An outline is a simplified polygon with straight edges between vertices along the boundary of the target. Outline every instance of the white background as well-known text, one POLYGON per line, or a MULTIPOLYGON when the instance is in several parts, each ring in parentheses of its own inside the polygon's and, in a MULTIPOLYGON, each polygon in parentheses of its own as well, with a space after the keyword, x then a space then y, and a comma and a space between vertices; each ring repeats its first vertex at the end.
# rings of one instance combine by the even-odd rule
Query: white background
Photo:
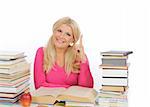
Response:
MULTIPOLYGON (((93 75, 95 83, 94 88, 99 89, 101 85, 101 71, 98 66, 101 64, 101 59, 100 52, 110 50, 130 50, 134 52, 133 54, 129 56, 129 61, 131 65, 129 69, 129 97, 128 95, 129 103, 129 107, 144 107, 148 106, 149 102, 150 94, 150 71, 149 66, 150 56, 150 50, 148 45, 150 45, 150 10, 149 6, 150 6, 149 0, 110 0, 52 0, 0 0, 0 50, 11 50, 24 51, 27 56, 27 60, 33 65, 34 58, 37 48, 41 46, 45 46, 48 40, 52 33, 51 29, 54 22, 61 17, 68 16, 72 18, 77 21, 80 26, 81 30, 83 34, 83 41, 86 53, 89 59, 90 63, 91 71, 93 75)), ((32 74, 31 77, 31 89, 34 89, 32 74)), ((33 73, 33 69, 31 67, 31 74, 33 73)))

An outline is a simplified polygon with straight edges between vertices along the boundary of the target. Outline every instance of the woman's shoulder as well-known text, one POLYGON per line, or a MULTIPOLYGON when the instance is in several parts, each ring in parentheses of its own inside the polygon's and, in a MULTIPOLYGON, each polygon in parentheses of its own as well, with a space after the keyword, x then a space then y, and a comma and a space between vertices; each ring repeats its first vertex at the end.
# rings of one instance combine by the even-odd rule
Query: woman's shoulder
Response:
POLYGON ((38 48, 36 53, 39 54, 43 54, 45 49, 45 47, 40 47, 38 48))

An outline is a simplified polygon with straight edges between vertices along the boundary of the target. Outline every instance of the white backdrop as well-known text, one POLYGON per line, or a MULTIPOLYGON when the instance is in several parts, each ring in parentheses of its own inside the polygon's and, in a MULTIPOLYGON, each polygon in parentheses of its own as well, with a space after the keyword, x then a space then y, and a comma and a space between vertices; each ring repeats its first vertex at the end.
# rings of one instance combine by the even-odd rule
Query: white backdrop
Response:
MULTIPOLYGON (((27 60, 33 65, 34 58, 37 48, 41 46, 45 46, 48 40, 51 35, 51 29, 54 22, 61 17, 68 16, 72 18, 77 21, 80 26, 83 36, 83 42, 87 55, 89 59, 91 71, 93 75, 94 79, 94 88, 99 89, 101 85, 101 71, 98 67, 101 63, 100 51, 113 50, 130 50, 134 52, 133 54, 129 56, 129 61, 131 65, 129 69, 129 107, 142 107, 147 106, 150 96, 150 71, 149 67, 150 53, 149 47, 150 43, 150 7, 149 9, 150 3, 146 0, 83 0, 48 0, 0 0, 0 50, 11 50, 24 51, 27 56, 27 60)), ((33 75, 31 75, 31 89, 34 90, 33 79, 33 75)), ((31 68, 31 74, 33 74, 33 68, 31 68)))

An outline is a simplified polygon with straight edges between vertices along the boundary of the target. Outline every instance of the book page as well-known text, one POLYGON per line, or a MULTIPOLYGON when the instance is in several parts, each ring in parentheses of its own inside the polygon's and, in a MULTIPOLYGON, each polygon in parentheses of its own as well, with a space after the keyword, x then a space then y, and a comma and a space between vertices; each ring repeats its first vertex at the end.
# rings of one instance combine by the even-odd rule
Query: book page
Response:
POLYGON ((93 88, 88 88, 77 86, 71 86, 71 87, 66 90, 66 91, 62 93, 62 95, 66 95, 80 97, 89 98, 89 100, 92 96, 92 98, 96 97, 97 93, 93 88))
POLYGON ((63 88, 54 88, 44 87, 40 87, 40 88, 33 92, 32 93, 33 96, 50 96, 48 95, 55 97, 56 97, 67 89, 63 88))

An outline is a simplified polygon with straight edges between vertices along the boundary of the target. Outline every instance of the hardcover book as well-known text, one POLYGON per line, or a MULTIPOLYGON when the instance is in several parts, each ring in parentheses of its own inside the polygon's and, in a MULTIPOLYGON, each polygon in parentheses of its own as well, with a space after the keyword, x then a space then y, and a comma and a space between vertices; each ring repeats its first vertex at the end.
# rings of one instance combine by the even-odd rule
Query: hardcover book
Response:
POLYGON ((105 52, 101 52, 101 55, 104 56, 126 56, 133 53, 132 51, 107 51, 105 52))

